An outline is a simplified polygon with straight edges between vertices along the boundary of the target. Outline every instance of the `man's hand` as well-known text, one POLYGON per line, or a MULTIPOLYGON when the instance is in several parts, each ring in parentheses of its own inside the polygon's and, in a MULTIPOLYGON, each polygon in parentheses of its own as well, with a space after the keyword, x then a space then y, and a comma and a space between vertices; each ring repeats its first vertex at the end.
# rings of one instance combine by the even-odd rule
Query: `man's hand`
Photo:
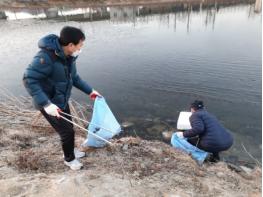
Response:
POLYGON ((184 132, 176 132, 176 135, 180 138, 184 138, 183 133, 184 132))
POLYGON ((49 115, 58 117, 59 119, 60 116, 59 111, 61 111, 57 106, 51 103, 51 104, 48 105, 44 107, 45 112, 49 115))
POLYGON ((98 92, 95 90, 93 90, 90 95, 89 95, 91 100, 95 100, 97 96, 100 97, 102 97, 102 95, 98 92))

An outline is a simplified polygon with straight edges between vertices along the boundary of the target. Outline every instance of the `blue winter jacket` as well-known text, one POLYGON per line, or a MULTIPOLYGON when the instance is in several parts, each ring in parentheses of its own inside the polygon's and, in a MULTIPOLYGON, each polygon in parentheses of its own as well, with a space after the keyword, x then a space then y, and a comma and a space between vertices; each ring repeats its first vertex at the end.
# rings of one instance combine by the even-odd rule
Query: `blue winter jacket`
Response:
POLYGON ((92 93, 92 89, 86 82, 81 79, 77 73, 76 66, 76 58, 70 56, 66 57, 59 42, 58 36, 51 34, 41 39, 38 43, 40 50, 35 56, 32 61, 27 68, 24 74, 23 79, 24 85, 31 96, 32 96, 34 104, 37 109, 41 109, 46 105, 50 103, 57 105, 60 109, 65 109, 71 94, 72 85, 73 86, 88 94, 92 93))
POLYGON ((233 142, 233 138, 231 134, 222 126, 216 118, 205 110, 198 110, 192 114, 190 118, 190 121, 192 129, 188 130, 183 133, 184 137, 188 138, 198 136, 200 137, 199 146, 204 150, 210 152, 218 152, 226 150, 232 146, 233 142))

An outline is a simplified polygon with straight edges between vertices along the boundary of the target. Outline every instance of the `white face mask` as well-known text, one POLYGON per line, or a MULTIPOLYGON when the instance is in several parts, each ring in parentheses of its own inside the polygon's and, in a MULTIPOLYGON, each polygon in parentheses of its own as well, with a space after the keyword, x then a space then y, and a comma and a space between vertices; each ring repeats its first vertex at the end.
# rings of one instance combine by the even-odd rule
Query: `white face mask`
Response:
POLYGON ((80 52, 81 54, 81 50, 78 50, 76 51, 70 56, 75 57, 79 56, 80 52))

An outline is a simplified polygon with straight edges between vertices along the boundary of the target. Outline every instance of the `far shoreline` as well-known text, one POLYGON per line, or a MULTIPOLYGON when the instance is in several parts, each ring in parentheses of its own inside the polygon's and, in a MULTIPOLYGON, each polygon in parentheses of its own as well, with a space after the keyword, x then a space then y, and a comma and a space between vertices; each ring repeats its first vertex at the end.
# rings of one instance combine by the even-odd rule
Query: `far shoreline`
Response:
POLYGON ((67 2, 62 1, 36 2, 24 2, 10 1, 0 2, 0 10, 8 9, 10 10, 33 9, 46 9, 56 7, 74 8, 89 7, 102 7, 125 6, 138 6, 153 5, 157 6, 159 5, 180 4, 184 4, 188 5, 191 4, 195 5, 202 4, 206 5, 223 4, 229 5, 234 4, 241 3, 251 3, 251 4, 255 3, 255 0, 220 0, 216 1, 212 0, 188 0, 190 1, 184 0, 142 0, 144 1, 132 0, 124 1, 112 0, 98 1, 94 2, 93 0, 89 0, 87 1, 77 1, 67 2))

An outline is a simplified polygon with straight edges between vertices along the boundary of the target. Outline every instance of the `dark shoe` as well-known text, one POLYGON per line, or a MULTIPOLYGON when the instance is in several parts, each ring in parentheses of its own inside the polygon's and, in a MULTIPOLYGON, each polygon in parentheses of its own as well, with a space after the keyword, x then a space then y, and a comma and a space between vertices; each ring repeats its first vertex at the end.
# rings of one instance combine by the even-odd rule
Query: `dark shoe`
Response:
POLYGON ((205 162, 216 163, 220 161, 220 158, 218 154, 217 155, 215 154, 209 154, 205 160, 205 162))

